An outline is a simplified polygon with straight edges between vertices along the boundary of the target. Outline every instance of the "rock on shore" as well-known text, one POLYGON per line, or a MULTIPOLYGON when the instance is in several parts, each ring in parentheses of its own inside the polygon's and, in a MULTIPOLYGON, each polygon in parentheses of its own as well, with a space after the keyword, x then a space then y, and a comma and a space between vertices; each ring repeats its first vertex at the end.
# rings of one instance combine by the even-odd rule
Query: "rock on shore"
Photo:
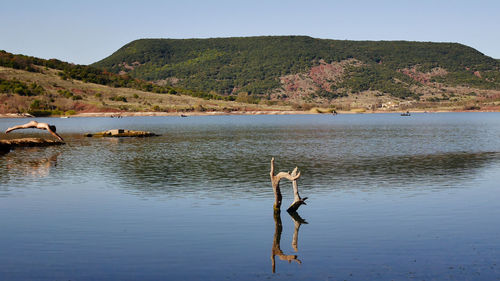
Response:
POLYGON ((0 140, 0 152, 1 154, 8 153, 9 151, 18 147, 43 147, 47 146, 60 145, 64 144, 64 142, 57 140, 53 140, 37 138, 19 138, 21 139, 0 140))
POLYGON ((158 136, 157 134, 145 131, 137 131, 121 129, 112 129, 114 130, 110 130, 101 132, 93 133, 88 133, 84 135, 87 137, 147 137, 158 136))

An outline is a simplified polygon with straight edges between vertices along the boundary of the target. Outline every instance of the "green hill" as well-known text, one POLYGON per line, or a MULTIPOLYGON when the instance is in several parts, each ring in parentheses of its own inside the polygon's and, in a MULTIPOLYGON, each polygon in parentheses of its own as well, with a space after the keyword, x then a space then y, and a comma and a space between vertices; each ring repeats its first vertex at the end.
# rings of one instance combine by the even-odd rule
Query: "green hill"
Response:
POLYGON ((263 37, 192 39, 143 39, 134 41, 124 46, 110 56, 92 65, 116 73, 125 73, 133 77, 159 82, 164 85, 176 86, 198 91, 210 91, 223 95, 233 95, 244 92, 269 99, 284 99, 308 101, 329 101, 344 98, 365 92, 373 92, 379 95, 388 95, 396 98, 418 100, 422 98, 431 98, 426 96, 429 91, 435 94, 444 86, 455 87, 471 87, 479 89, 500 90, 500 62, 464 45, 453 43, 414 42, 400 41, 352 41, 319 39, 303 36, 265 36, 263 37), (310 84, 307 79, 313 80, 310 84))
POLYGON ((157 111, 180 112, 188 111, 308 110, 328 112, 334 109, 355 112, 397 110, 494 110, 500 109, 500 61, 486 56, 474 49, 460 44, 448 43, 393 41, 349 41, 318 39, 302 36, 268 36, 264 37, 197 39, 141 39, 129 43, 107 58, 90 66, 69 64, 55 59, 47 60, 0 51, 0 113, 13 112, 37 112, 41 114, 60 114, 66 112, 115 111, 157 111))

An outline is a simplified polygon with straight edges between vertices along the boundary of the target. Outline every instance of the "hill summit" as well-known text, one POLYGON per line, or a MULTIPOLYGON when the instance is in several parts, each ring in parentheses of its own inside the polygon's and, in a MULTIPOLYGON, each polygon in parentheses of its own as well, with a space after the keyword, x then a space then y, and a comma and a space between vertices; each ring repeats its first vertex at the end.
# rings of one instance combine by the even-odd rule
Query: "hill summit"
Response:
POLYGON ((455 96, 472 95, 482 91, 499 91, 500 87, 500 61, 487 56, 472 48, 458 43, 444 43, 397 41, 357 41, 318 39, 305 36, 263 36, 259 37, 246 37, 199 39, 140 39, 127 44, 107 58, 93 64, 93 66, 103 68, 111 72, 124 74, 158 83, 200 91, 214 92, 223 95, 234 95, 243 93, 270 100, 287 100, 296 102, 337 103, 341 101, 370 96, 373 102, 385 96, 389 99, 436 102, 455 96))

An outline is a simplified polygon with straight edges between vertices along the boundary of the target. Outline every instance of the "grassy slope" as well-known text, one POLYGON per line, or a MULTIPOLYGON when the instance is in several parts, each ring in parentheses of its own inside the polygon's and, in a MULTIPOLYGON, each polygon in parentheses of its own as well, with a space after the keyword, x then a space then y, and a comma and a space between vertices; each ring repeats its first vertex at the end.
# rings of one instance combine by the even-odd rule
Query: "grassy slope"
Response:
POLYGON ((206 100, 189 96, 152 93, 128 88, 118 88, 68 79, 64 80, 58 74, 58 70, 47 68, 37 67, 40 72, 34 72, 4 67, 0 67, 0 78, 4 80, 18 80, 27 84, 35 83, 43 87, 46 93, 35 96, 23 96, 12 93, 0 93, 0 113, 28 112, 36 99, 42 108, 56 108, 64 113, 73 110, 77 112, 102 112, 125 111, 157 111, 178 112, 201 111, 220 111, 247 110, 289 110, 291 107, 279 106, 252 105, 234 102, 213 100, 206 100), (63 93, 69 92, 74 96, 78 95, 82 99, 75 100, 71 97, 66 97, 63 93), (122 99, 116 99, 116 97, 124 97, 126 102, 122 99))

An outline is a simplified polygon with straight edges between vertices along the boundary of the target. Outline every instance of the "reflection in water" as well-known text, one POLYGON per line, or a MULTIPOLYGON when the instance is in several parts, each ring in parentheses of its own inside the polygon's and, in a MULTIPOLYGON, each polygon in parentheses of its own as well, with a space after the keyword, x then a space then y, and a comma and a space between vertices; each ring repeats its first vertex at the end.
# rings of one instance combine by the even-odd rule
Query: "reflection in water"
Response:
POLYGON ((42 181, 55 185, 53 175, 54 177, 56 167, 60 164, 59 156, 61 155, 60 148, 36 148, 38 147, 33 148, 20 148, 6 155, 0 156, 0 197, 8 197, 12 195, 11 191, 16 190, 20 190, 19 187, 37 187, 42 181))
MULTIPOLYGON (((254 177, 255 174, 266 175, 268 170, 268 159, 258 153, 258 149, 247 157, 228 156, 222 159, 227 152, 214 145, 204 157, 200 157, 198 150, 185 148, 178 144, 170 143, 171 149, 163 149, 159 143, 156 152, 138 147, 130 149, 126 153, 108 157, 104 159, 113 159, 114 163, 98 164, 121 182, 121 187, 143 194, 166 193, 189 193, 199 191, 201 186, 210 181, 212 191, 227 193, 240 198, 243 193, 262 195, 266 190, 259 188, 247 188, 246 185, 265 186, 266 176, 254 177), (138 181, 145 183, 140 185, 134 184, 138 181)), ((344 157, 335 158, 329 155, 314 159, 296 149, 297 154, 292 161, 296 163, 299 158, 301 170, 309 176, 302 179, 300 183, 309 195, 334 189, 400 188, 402 182, 409 190, 416 187, 420 189, 430 186, 435 189, 463 186, 462 182, 474 179, 484 168, 500 162, 500 153, 493 152, 453 153, 367 157, 362 158, 344 157)), ((213 192, 206 195, 218 194, 213 192)), ((283 157, 284 162, 289 159, 283 157)))
MULTIPOLYGON (((280 247, 280 243, 282 231, 281 211, 275 210, 273 215, 275 223, 275 231, 273 239, 273 243, 271 252, 272 272, 275 273, 276 271, 276 255, 282 260, 288 261, 290 263, 293 261, 298 262, 296 263, 301 264, 301 260, 299 260, 297 255, 288 255, 284 254, 280 247)), ((297 212, 291 212, 289 214, 294 222, 294 232, 292 240, 292 246, 295 252, 298 252, 298 234, 301 224, 308 224, 305 220, 301 218, 297 212)))
MULTIPOLYGON (((400 178, 408 182, 421 179, 424 180, 431 179, 437 181, 461 180, 473 177, 471 172, 475 172, 491 162, 500 160, 500 154, 495 152, 491 152, 469 153, 463 152, 461 153, 448 153, 434 154, 412 155, 390 156, 370 157, 355 159, 342 159, 334 168, 338 173, 343 175, 360 177, 369 180, 374 177, 387 177, 391 178, 395 177, 400 178)), ((318 163, 313 166, 314 172, 319 168, 324 167, 323 163, 318 163)))
MULTIPOLYGON (((15 174, 21 174, 27 177, 36 177, 40 178, 49 176, 51 168, 57 166, 57 159, 61 152, 56 152, 48 157, 30 158, 19 159, 15 154, 6 155, 4 158, 8 172, 15 174)), ((26 148, 24 152, 35 156, 40 149, 36 148, 26 148)))

